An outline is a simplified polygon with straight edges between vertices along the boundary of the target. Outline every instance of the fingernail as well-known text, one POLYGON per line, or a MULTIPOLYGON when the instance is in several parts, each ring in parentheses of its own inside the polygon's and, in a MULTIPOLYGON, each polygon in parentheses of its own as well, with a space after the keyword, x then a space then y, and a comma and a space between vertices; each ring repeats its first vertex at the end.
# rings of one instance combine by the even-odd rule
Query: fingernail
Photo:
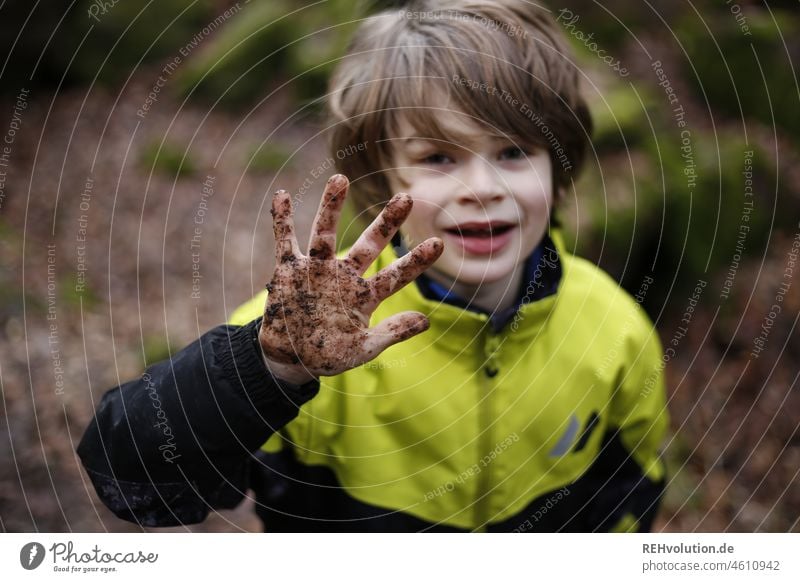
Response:
POLYGON ((402 192, 397 194, 393 197, 392 202, 398 204, 402 204, 410 209, 413 205, 413 199, 406 193, 402 192))

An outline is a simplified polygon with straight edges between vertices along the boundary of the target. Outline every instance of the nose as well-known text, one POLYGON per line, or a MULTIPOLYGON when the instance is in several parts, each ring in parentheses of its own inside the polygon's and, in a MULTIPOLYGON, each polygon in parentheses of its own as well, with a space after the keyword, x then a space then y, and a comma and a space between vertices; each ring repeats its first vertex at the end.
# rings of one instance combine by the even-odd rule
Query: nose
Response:
POLYGON ((474 204, 485 205, 503 200, 506 195, 506 189, 501 175, 491 162, 474 154, 466 165, 463 180, 463 189, 458 201, 463 204, 474 204))

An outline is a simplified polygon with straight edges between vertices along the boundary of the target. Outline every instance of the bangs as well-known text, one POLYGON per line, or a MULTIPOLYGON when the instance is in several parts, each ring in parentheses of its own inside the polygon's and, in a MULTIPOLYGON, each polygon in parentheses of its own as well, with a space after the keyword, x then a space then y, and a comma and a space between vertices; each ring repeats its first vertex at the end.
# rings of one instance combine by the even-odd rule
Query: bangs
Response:
POLYGON ((544 104, 557 97, 553 89, 544 79, 536 78, 522 67, 523 56, 516 40, 501 32, 487 33, 484 26, 466 21, 441 19, 436 26, 421 32, 405 30, 400 36, 398 46, 387 48, 392 55, 384 61, 383 76, 385 95, 382 125, 390 134, 397 135, 400 119, 406 119, 421 136, 453 143, 463 143, 467 137, 442 124, 445 112, 462 115, 490 135, 533 146, 547 146, 547 141, 530 118, 545 110, 544 104))

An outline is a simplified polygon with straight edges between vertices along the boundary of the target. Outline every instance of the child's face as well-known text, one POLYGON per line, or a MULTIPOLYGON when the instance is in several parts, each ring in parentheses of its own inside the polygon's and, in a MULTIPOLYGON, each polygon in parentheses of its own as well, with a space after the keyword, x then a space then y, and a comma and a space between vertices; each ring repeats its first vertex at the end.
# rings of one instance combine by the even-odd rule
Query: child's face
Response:
POLYGON ((434 235, 444 240, 444 252, 429 271, 463 285, 474 286, 508 280, 522 268, 525 260, 539 243, 546 231, 553 201, 551 160, 543 147, 527 151, 511 141, 493 136, 476 123, 457 113, 442 112, 441 122, 449 134, 465 135, 467 141, 456 144, 426 138, 405 121, 400 126, 399 134, 394 141, 394 171, 390 179, 393 192, 406 191, 414 200, 413 211, 400 229, 409 247, 434 235))

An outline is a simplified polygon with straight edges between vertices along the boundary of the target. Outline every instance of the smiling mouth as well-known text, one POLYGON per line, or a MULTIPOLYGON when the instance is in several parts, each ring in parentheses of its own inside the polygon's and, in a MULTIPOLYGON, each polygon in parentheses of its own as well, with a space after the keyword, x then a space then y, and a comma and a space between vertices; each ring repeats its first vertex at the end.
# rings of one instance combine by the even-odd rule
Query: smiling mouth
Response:
POLYGON ((495 223, 466 223, 455 227, 444 229, 447 233, 460 237, 479 238, 490 238, 502 235, 514 228, 514 224, 497 222, 495 223))

